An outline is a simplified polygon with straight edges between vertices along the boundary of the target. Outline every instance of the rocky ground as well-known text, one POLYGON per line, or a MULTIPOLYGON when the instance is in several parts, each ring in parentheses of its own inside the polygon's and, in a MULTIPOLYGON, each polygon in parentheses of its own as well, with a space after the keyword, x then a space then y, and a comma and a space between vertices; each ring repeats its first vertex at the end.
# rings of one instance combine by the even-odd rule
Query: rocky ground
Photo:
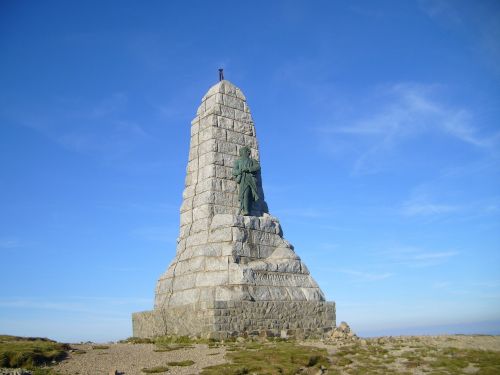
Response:
POLYGON ((212 366, 211 370, 205 370, 205 374, 297 374, 434 374, 470 374, 487 375, 500 374, 500 336, 471 335, 418 336, 386 337, 365 339, 356 337, 347 326, 341 325, 328 340, 314 341, 286 342, 262 339, 220 343, 189 343, 181 345, 168 345, 163 347, 153 344, 137 343, 89 344, 71 344, 71 349, 67 358, 45 370, 47 374, 69 374, 90 375, 109 374, 140 375, 153 372, 154 368, 164 366, 164 371, 159 370, 153 373, 180 374, 201 374, 203 369, 212 366), (297 366, 287 367, 284 361, 301 363, 297 366), (307 360, 300 362, 299 355, 307 360))
MULTIPOLYGON (((299 344, 319 347, 327 350, 332 365, 329 370, 317 371, 317 373, 345 374, 368 373, 451 374, 500 373, 500 361, 500 336, 476 336, 454 335, 450 336, 388 337, 372 339, 358 339, 354 336, 338 337, 328 341, 307 341, 299 344), (497 352, 493 358, 482 358, 485 353, 497 352)), ((114 371, 128 375, 144 374, 141 369, 165 365, 173 361, 191 360, 195 363, 190 366, 168 366, 168 374, 198 374, 204 367, 224 363, 227 345, 210 348, 206 345, 198 344, 191 347, 165 352, 155 352, 156 348, 154 344, 111 344, 108 349, 92 349, 92 345, 73 345, 76 351, 72 352, 68 358, 55 367, 56 371, 62 374, 78 374, 85 375, 108 374, 114 371), (82 349, 85 353, 77 352, 82 349)))
POLYGON ((97 375, 103 374, 116 373, 127 375, 144 375, 143 369, 148 369, 160 366, 169 367, 168 374, 195 374, 200 373, 202 368, 212 365, 224 363, 225 347, 217 347, 209 348, 208 345, 200 344, 169 351, 161 351, 153 344, 124 344, 119 343, 101 346, 107 349, 94 349, 98 346, 88 344, 72 345, 74 351, 70 353, 68 358, 57 365, 54 370, 61 374, 97 375), (185 361, 190 359, 195 364, 188 366, 172 366, 167 363, 185 361))
POLYGON ((354 339, 349 342, 338 341, 334 343, 319 342, 314 345, 327 349, 331 362, 330 373, 337 374, 424 374, 443 375, 468 374, 489 375, 500 374, 500 336, 470 335, 444 335, 440 336, 414 336, 386 337, 366 339, 354 339))

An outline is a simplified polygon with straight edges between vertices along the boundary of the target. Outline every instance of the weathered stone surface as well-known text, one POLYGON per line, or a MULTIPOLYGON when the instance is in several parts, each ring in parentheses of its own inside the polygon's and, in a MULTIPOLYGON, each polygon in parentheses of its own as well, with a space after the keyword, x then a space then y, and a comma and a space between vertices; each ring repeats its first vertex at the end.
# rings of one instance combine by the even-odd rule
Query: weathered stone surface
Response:
POLYGON ((301 336, 322 335, 335 327, 335 308, 333 303, 325 302, 325 297, 291 244, 283 238, 283 232, 278 219, 269 215, 259 170, 255 178, 259 200, 253 203, 248 216, 239 215, 238 185, 233 176, 233 167, 242 147, 248 147, 252 158, 260 163, 258 145, 255 129, 250 111, 243 93, 227 80, 211 87, 203 98, 196 117, 191 123, 191 139, 182 204, 180 210, 180 228, 175 257, 156 285, 154 311, 133 314, 134 336, 148 337, 166 334, 195 335, 223 338, 229 335, 262 332, 266 335, 296 335, 301 336))
POLYGON ((337 342, 348 342, 355 341, 359 340, 359 339, 356 334, 352 331, 349 325, 345 322, 341 322, 341 324, 332 331, 331 332, 326 338, 330 341, 337 342))
MULTIPOLYGON (((258 335, 264 332, 269 336, 281 336, 303 338, 328 336, 335 329, 335 306, 334 302, 310 301, 263 301, 259 302, 247 301, 219 301, 215 302, 207 300, 198 303, 143 312, 133 313, 133 337, 152 337, 162 335, 191 335, 201 337, 223 339, 235 335, 239 336, 258 335)), ((217 295, 223 298, 224 292, 222 287, 217 295)))

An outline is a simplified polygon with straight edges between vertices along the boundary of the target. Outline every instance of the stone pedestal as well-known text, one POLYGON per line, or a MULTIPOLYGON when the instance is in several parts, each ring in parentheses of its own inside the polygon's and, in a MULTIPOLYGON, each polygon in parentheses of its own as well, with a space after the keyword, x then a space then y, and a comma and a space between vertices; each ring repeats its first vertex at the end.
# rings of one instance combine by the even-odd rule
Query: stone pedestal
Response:
POLYGON ((238 336, 294 337, 298 338, 315 337, 323 337, 332 331, 332 325, 335 320, 335 306, 334 302, 312 301, 217 301, 210 303, 200 303, 136 313, 133 314, 133 337, 152 337, 162 335, 194 336, 221 339, 238 336))
POLYGON ((164 274, 160 276, 156 289, 154 311, 133 314, 133 336, 146 337, 169 334, 221 337, 259 332, 274 335, 289 331, 301 336, 320 335, 335 328, 335 305, 325 301, 324 295, 291 245, 284 238, 278 219, 270 215, 265 201, 260 174, 257 174, 257 188, 260 198, 253 207, 250 216, 239 216, 238 186, 232 175, 233 166, 242 147, 247 146, 251 151, 251 157, 259 161, 259 153, 254 124, 245 97, 241 91, 228 81, 221 81, 210 89, 204 97, 191 126, 191 141, 180 221, 180 230, 175 257, 164 274))

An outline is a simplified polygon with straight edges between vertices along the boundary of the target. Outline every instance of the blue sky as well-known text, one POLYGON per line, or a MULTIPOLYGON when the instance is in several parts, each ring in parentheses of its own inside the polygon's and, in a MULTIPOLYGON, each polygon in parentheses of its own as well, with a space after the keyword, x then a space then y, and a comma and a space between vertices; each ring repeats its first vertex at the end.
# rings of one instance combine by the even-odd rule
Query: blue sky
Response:
POLYGON ((500 4, 496 1, 205 1, 65 1, 4 1, 0 3, 0 252, 0 333, 46 336, 65 341, 114 340, 131 336, 131 312, 152 309, 155 281, 174 257, 184 176, 188 155, 190 122, 203 95, 217 80, 217 68, 224 66, 226 77, 244 91, 252 110, 260 146, 264 190, 271 213, 280 219, 285 233, 330 300, 336 300, 338 321, 346 320, 359 335, 455 332, 500 333, 500 4))

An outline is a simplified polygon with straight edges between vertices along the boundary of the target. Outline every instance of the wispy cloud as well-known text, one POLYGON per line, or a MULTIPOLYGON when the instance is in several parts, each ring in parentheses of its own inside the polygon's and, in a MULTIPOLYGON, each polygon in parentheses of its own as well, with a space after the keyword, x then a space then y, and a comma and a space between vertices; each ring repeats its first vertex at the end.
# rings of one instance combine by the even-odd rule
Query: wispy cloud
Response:
POLYGON ((36 111, 32 111, 28 114, 21 110, 12 109, 3 114, 12 121, 12 122, 39 132, 52 141, 71 151, 103 158, 107 160, 113 160, 128 154, 140 145, 154 140, 142 125, 128 119, 126 111, 128 100, 128 94, 121 92, 115 92, 93 102, 85 103, 78 99, 57 97, 52 99, 53 106, 36 111))
POLYGON ((0 238, 0 249, 12 249, 19 248, 24 246, 26 245, 19 240, 14 238, 0 238))
POLYGON ((498 75, 500 72, 500 47, 498 41, 500 37, 500 26, 498 19, 500 15, 500 11, 495 2, 482 2, 479 7, 474 3, 451 1, 453 0, 419 0, 420 8, 431 20, 450 29, 463 38, 464 45, 469 45, 471 51, 476 52, 481 61, 486 62, 498 75))
POLYGON ((418 2, 422 11, 432 18, 444 18, 448 21, 452 23, 457 25, 462 23, 462 19, 460 15, 457 10, 452 6, 453 2, 446 0, 419 0, 418 2))
POLYGON ((448 288, 451 284, 450 282, 446 281, 442 281, 440 282, 436 282, 431 286, 435 289, 444 289, 448 288))
POLYGON ((326 251, 334 251, 338 249, 339 247, 339 245, 334 243, 321 243, 320 245, 319 243, 319 248, 326 251))
POLYGON ((447 251, 445 252, 438 252, 422 253, 418 253, 412 254, 409 258, 412 260, 419 262, 424 261, 424 262, 433 261, 447 259, 458 254, 458 252, 454 251, 447 251))
POLYGON ((104 129, 98 129, 94 127, 90 129, 82 128, 76 128, 58 135, 54 135, 54 139, 63 146, 69 150, 87 154, 104 154, 113 159, 121 156, 133 150, 139 142, 146 140, 150 138, 146 131, 139 125, 135 123, 126 121, 114 120, 104 129))
POLYGON ((405 266, 417 268, 436 266, 444 263, 459 254, 459 252, 454 250, 432 251, 427 250, 414 247, 397 247, 378 253, 393 264, 403 265, 405 266))
POLYGON ((362 142, 352 149, 361 150, 355 162, 354 173, 361 174, 378 172, 377 162, 395 148, 403 143, 427 134, 436 133, 484 150, 493 150, 500 140, 500 132, 495 134, 485 134, 474 123, 474 116, 468 109, 447 105, 439 96, 444 87, 437 85, 428 85, 413 83, 399 83, 383 87, 376 91, 371 101, 371 111, 358 118, 354 115, 348 119, 344 119, 344 125, 328 126, 318 129, 323 137, 328 137, 332 143, 329 148, 335 149, 335 142, 342 143, 350 142, 354 144, 358 142, 362 142))
POLYGON ((390 273, 374 273, 354 270, 348 269, 340 270, 340 273, 341 272, 352 277, 355 281, 362 282, 367 282, 378 281, 386 279, 392 276, 394 274, 390 273))
POLYGON ((402 204, 402 210, 403 215, 408 216, 432 216, 450 213, 455 212, 461 209, 459 206, 450 204, 438 203, 434 201, 430 198, 429 194, 418 189, 417 191, 412 193, 411 198, 406 201, 402 204))
POLYGON ((56 299, 49 299, 38 297, 31 298, 27 297, 16 297, 12 298, 0 298, 0 307, 5 308, 23 309, 24 310, 28 309, 49 310, 66 311, 78 313, 84 313, 115 314, 121 310, 123 306, 129 306, 144 305, 152 302, 150 299, 142 298, 128 298, 106 297, 76 297, 56 299))
POLYGON ((473 282, 469 280, 463 280, 462 282, 453 282, 447 281, 435 282, 432 287, 455 296, 474 296, 474 298, 485 299, 500 299, 500 291, 499 293, 500 282, 495 280, 489 281, 473 282))
POLYGON ((124 92, 116 92, 107 97, 103 98, 100 102, 96 103, 88 112, 89 116, 95 118, 102 118, 120 111, 127 105, 128 99, 128 95, 124 92))
POLYGON ((452 212, 457 211, 458 207, 448 205, 438 204, 422 201, 421 202, 415 201, 406 202, 403 206, 403 213, 408 216, 425 215, 434 215, 452 212))
POLYGON ((422 217, 434 219, 441 217, 449 218, 452 214, 454 219, 466 220, 483 216, 496 215, 500 210, 500 198, 497 196, 490 196, 478 198, 474 200, 469 199, 466 203, 462 200, 458 202, 462 194, 460 190, 450 193, 449 188, 444 194, 442 185, 444 181, 449 179, 450 175, 444 175, 443 177, 431 182, 421 184, 412 189, 409 198, 402 203, 399 210, 402 215, 410 218, 415 217, 422 217), (453 201, 449 196, 454 196, 453 201))
POLYGON ((173 226, 151 226, 149 227, 144 227, 133 230, 131 234, 136 237, 149 241, 160 242, 174 242, 177 234, 174 234, 173 226))
POLYGON ((491 280, 489 281, 475 282, 470 285, 483 288, 500 288, 500 281, 498 280, 491 280))
POLYGON ((166 214, 172 212, 177 212, 179 206, 163 202, 117 202, 113 203, 107 202, 103 202, 98 206, 105 209, 122 213, 125 212, 131 212, 153 214, 166 214))

